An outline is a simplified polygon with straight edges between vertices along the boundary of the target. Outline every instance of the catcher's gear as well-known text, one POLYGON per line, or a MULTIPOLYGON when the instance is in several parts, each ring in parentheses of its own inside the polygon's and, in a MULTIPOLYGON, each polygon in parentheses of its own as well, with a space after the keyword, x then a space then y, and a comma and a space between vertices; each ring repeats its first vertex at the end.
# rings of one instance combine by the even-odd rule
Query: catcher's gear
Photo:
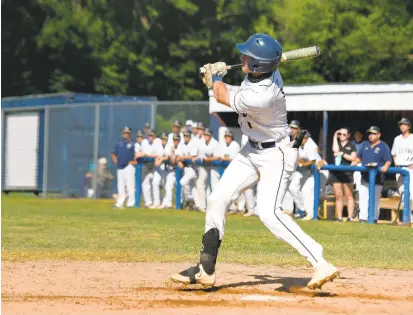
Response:
POLYGON ((282 47, 280 43, 276 40, 268 35, 259 33, 253 35, 243 44, 236 44, 236 48, 244 55, 249 56, 253 58, 248 64, 248 68, 253 72, 257 72, 261 73, 272 72, 276 70, 277 66, 280 62, 282 57, 282 47))

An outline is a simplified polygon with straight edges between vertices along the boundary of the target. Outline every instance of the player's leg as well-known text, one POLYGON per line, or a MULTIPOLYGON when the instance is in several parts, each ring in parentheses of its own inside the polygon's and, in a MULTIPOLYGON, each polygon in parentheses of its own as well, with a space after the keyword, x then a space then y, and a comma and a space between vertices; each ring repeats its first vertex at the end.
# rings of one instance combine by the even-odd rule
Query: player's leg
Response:
POLYGON ((152 183, 153 197, 154 201, 152 207, 152 208, 156 208, 160 206, 161 202, 160 186, 161 186, 162 179, 162 175, 163 169, 162 171, 159 167, 155 169, 155 170, 152 183))
POLYGON ((231 203, 238 198, 241 193, 256 183, 259 177, 255 169, 247 158, 240 153, 230 164, 221 178, 217 186, 212 192, 208 199, 208 205, 206 214, 205 233, 202 240, 202 248, 200 256, 200 262, 196 267, 192 267, 178 274, 172 275, 171 279, 177 282, 189 284, 190 283, 199 283, 205 285, 213 285, 215 282, 215 266, 220 245, 224 234, 225 218, 226 211, 231 203))
POLYGON ((307 213, 303 220, 312 220, 314 216, 314 186, 315 184, 313 175, 307 177, 302 188, 302 192, 304 203, 304 211, 307 213))
POLYGON ((171 170, 166 173, 165 187, 165 195, 162 204, 162 206, 166 208, 172 208, 173 191, 176 181, 176 177, 175 170, 171 170))
POLYGON ((359 209, 360 207, 359 220, 363 222, 368 220, 368 211, 369 191, 369 185, 366 181, 361 181, 361 184, 359 188, 359 209))
POLYGON ((125 190, 125 182, 126 178, 125 174, 124 169, 118 169, 117 172, 117 182, 118 198, 115 206, 118 208, 122 208, 126 197, 125 190))
POLYGON ((134 207, 135 205, 135 187, 136 179, 135 174, 136 170, 134 165, 128 165, 127 168, 127 172, 126 187, 128 195, 127 206, 128 207, 134 207))
POLYGON ((216 185, 217 186, 220 179, 220 175, 218 169, 212 167, 210 170, 210 175, 211 187, 211 191, 215 189, 216 185))
POLYGON ((297 208, 298 213, 299 212, 304 210, 304 204, 301 187, 302 187, 301 183, 303 176, 302 172, 298 171, 294 171, 289 180, 290 182, 288 189, 293 198, 293 200, 297 208))
POLYGON ((249 216, 257 214, 256 213, 256 190, 255 186, 251 188, 246 190, 244 193, 245 198, 247 203, 247 208, 248 210, 245 216, 249 216))
POLYGON ((145 207, 149 207, 152 206, 153 201, 152 200, 152 191, 151 191, 153 176, 154 176, 153 171, 151 171, 147 165, 143 165, 143 170, 142 175, 143 173, 142 190, 145 207))
POLYGON ((377 222, 379 218, 380 214, 380 198, 383 187, 382 185, 375 185, 375 189, 374 204, 374 221, 377 222))
POLYGON ((308 235, 296 224, 292 218, 283 212, 281 207, 283 198, 286 190, 289 178, 294 170, 295 164, 297 157, 297 150, 289 147, 282 146, 282 147, 263 153, 262 159, 264 160, 259 167, 261 177, 257 191, 258 214, 261 220, 270 231, 277 237, 292 246, 312 264, 316 271, 315 275, 307 286, 312 289, 320 287, 326 282, 338 276, 338 270, 326 261, 323 256, 323 249, 321 245, 314 240, 308 235))
POLYGON ((196 178, 196 174, 194 169, 191 167, 185 167, 184 170, 184 174, 180 181, 180 182, 182 189, 185 202, 193 199, 192 195, 191 186, 191 181, 192 181, 196 178))
POLYGON ((205 211, 206 209, 206 194, 208 178, 208 173, 205 167, 203 166, 198 166, 198 177, 196 182, 197 194, 198 206, 201 211, 205 211))
POLYGON ((237 205, 237 209, 238 211, 243 213, 245 210, 246 202, 245 193, 244 193, 240 195, 236 201, 237 205))

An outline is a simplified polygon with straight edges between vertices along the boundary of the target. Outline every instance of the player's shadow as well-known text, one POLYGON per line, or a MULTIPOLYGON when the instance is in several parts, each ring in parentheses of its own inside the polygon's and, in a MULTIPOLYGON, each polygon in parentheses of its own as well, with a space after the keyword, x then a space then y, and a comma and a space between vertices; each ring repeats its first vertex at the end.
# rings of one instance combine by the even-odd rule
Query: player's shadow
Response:
POLYGON ((193 291, 216 292, 228 288, 234 288, 246 286, 250 286, 268 284, 278 284, 282 285, 275 290, 282 292, 289 292, 293 288, 301 287, 305 287, 310 279, 311 278, 303 278, 281 277, 276 277, 269 275, 247 275, 250 277, 254 277, 254 280, 226 284, 209 288, 202 289, 190 288, 184 288, 183 291, 193 291))

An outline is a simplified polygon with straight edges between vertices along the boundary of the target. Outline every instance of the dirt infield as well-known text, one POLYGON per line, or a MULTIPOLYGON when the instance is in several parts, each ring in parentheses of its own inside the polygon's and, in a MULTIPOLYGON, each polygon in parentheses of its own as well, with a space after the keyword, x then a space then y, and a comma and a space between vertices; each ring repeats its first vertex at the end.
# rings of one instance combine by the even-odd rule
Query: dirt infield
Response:
POLYGON ((206 290, 198 287, 182 286, 170 283, 167 279, 169 274, 187 267, 189 264, 155 263, 118 263, 47 261, 25 262, 14 262, 4 261, 2 267, 2 314, 161 314, 273 314, 275 310, 281 314, 413 314, 413 271, 341 268, 341 278, 324 286, 323 291, 312 292, 304 288, 312 272, 310 268, 282 268, 271 266, 247 266, 227 264, 220 264, 217 272, 218 280, 216 287, 206 290))

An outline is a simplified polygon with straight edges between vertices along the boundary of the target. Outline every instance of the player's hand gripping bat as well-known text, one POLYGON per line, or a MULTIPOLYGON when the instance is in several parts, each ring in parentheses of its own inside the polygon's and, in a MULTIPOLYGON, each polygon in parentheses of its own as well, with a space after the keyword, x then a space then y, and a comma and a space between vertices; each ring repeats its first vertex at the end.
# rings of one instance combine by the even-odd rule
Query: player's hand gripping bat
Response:
MULTIPOLYGON (((294 60, 305 59, 311 58, 319 56, 321 52, 319 47, 317 46, 313 46, 311 47, 307 47, 305 48, 288 51, 282 54, 281 62, 285 62, 294 60)), ((233 65, 227 65, 225 69, 229 70, 242 67, 242 64, 235 64, 233 65)), ((205 74, 206 70, 203 66, 199 70, 200 74, 203 75, 205 74)))

